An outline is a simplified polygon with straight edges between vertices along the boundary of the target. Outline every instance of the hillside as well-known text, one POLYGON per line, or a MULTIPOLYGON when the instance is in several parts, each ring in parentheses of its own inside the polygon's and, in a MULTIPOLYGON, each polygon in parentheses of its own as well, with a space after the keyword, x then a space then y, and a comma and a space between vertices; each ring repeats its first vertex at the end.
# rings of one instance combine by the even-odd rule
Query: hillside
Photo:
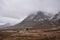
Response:
POLYGON ((18 24, 13 26, 7 27, 7 29, 18 29, 26 27, 39 28, 45 29, 58 27, 60 24, 59 25, 60 21, 60 12, 53 16, 52 15, 52 20, 50 16, 51 15, 46 15, 45 12, 41 11, 39 11, 35 14, 32 14, 25 18, 22 22, 18 24))

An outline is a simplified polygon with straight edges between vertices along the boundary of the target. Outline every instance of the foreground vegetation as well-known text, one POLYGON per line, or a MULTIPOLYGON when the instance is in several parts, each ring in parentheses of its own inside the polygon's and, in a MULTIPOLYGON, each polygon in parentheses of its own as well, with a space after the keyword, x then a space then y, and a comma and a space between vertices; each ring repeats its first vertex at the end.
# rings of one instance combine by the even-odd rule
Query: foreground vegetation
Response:
POLYGON ((53 29, 47 30, 48 29, 43 30, 37 29, 39 30, 22 30, 15 32, 0 32, 0 40, 60 40, 60 30, 59 29, 55 29, 51 30, 53 29), (37 33, 37 31, 38 31, 38 32, 37 33))

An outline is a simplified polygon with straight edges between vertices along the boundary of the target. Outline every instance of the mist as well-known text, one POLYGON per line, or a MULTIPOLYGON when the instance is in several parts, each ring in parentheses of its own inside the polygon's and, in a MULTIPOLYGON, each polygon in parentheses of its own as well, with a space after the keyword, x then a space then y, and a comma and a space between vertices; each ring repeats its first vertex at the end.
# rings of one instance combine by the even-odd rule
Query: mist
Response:
POLYGON ((34 12, 40 11, 38 10, 44 11, 55 14, 59 11, 60 11, 60 0, 0 0, 0 15, 2 16, 11 17, 19 19, 23 19, 28 15, 34 12))

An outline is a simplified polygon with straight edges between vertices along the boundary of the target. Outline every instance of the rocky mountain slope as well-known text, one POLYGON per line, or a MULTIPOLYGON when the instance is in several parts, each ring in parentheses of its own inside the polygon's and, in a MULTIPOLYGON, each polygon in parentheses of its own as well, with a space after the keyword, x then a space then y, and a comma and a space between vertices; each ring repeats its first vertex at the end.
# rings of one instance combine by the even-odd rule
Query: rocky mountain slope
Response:
POLYGON ((55 25, 60 26, 60 12, 58 12, 51 20, 55 25))
POLYGON ((11 28, 14 29, 15 28, 17 29, 17 28, 21 28, 21 27, 24 28, 24 27, 34 27, 34 28, 53 28, 53 27, 57 27, 57 26, 60 25, 59 23, 60 23, 60 12, 55 15, 52 17, 52 20, 51 17, 45 14, 45 12, 39 11, 36 14, 32 14, 28 16, 27 18, 24 19, 21 23, 18 24, 10 27, 7 27, 7 28, 11 28), (58 25, 57 24, 58 24, 58 25), (57 25, 57 26, 56 25, 57 25))

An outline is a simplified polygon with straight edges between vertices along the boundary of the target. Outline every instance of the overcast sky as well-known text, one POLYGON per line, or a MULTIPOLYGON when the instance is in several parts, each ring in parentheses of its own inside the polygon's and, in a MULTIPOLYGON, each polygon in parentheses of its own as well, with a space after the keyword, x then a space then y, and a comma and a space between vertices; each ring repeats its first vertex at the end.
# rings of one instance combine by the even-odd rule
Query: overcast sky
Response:
POLYGON ((40 10, 52 13, 54 13, 54 14, 58 12, 59 10, 60 12, 60 0, 0 0, 0 16, 4 16, 17 18, 21 19, 25 17, 32 12, 40 10))

